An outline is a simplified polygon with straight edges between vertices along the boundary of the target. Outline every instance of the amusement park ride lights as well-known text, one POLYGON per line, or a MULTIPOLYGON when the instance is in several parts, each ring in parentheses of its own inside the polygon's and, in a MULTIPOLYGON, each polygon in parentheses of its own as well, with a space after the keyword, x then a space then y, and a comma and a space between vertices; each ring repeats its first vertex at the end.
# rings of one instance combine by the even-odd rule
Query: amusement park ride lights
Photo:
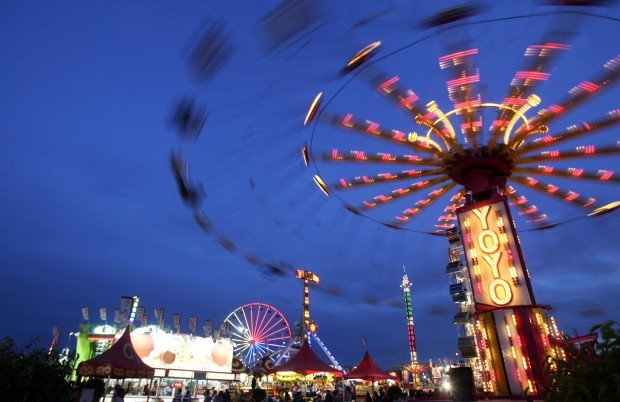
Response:
POLYGON ((299 325, 299 331, 297 336, 291 339, 285 349, 275 362, 277 366, 287 356, 289 351, 296 345, 300 345, 306 342, 310 342, 314 340, 329 359, 333 366, 342 371, 341 366, 317 335, 318 325, 316 322, 310 319, 309 300, 309 290, 310 282, 319 283, 319 276, 307 270, 296 270, 295 278, 303 280, 304 284, 303 291, 302 314, 302 320, 299 325))
POLYGON ((419 372, 421 368, 418 363, 414 323, 413 316, 411 293, 411 284, 405 270, 405 266, 403 264, 403 277, 401 285, 403 291, 407 321, 407 329, 409 345, 411 366, 410 366, 413 376, 413 381, 415 389, 419 389, 420 385, 419 372))
POLYGON ((310 282, 319 283, 319 276, 309 271, 296 270, 296 278, 304 280, 302 310, 302 319, 296 332, 292 332, 289 323, 283 314, 274 307, 263 303, 250 303, 240 307, 228 315, 224 322, 230 329, 230 339, 233 345, 233 351, 236 357, 242 362, 245 367, 252 369, 266 357, 268 357, 278 364, 289 359, 292 351, 302 343, 306 342, 315 341, 334 365, 340 369, 340 365, 317 335, 318 324, 310 319, 309 300, 309 288, 310 282))
POLYGON ((379 123, 346 113, 335 113, 329 110, 332 101, 343 92, 338 91, 321 110, 323 94, 315 96, 303 124, 313 125, 312 140, 301 148, 304 163, 315 167, 314 181, 323 193, 336 196, 350 212, 378 221, 389 228, 408 230, 410 221, 444 197, 450 200, 430 234, 446 234, 451 240, 449 273, 460 273, 458 281, 450 286, 450 291, 464 318, 465 334, 459 341, 463 357, 468 357, 478 383, 485 391, 498 396, 520 396, 525 390, 540 397, 543 393, 543 362, 546 355, 561 356, 563 352, 549 340, 559 336, 554 320, 535 299, 509 205, 513 206, 538 230, 557 225, 515 188, 521 187, 578 207, 589 216, 603 215, 620 207, 620 201, 605 204, 589 197, 544 181, 544 177, 617 184, 620 180, 611 170, 588 171, 584 169, 558 166, 559 161, 620 154, 620 142, 604 145, 583 145, 571 150, 550 148, 603 131, 620 124, 620 110, 613 109, 603 116, 558 130, 557 121, 573 113, 576 107, 600 94, 620 78, 620 56, 613 57, 592 77, 575 85, 563 100, 539 110, 535 117, 527 117, 542 99, 533 92, 551 76, 551 68, 557 59, 572 47, 567 41, 573 36, 569 31, 550 30, 543 39, 528 46, 525 51, 525 67, 513 76, 508 95, 499 103, 483 101, 477 58, 479 51, 464 40, 454 42, 439 59, 439 68, 448 73, 447 88, 454 109, 444 113, 435 100, 421 106, 417 93, 402 86, 400 77, 382 72, 374 62, 361 67, 376 52, 380 42, 373 43, 356 54, 343 70, 347 73, 359 68, 357 76, 369 82, 379 94, 408 115, 412 122, 423 128, 425 135, 381 127, 379 123), (324 150, 317 145, 316 136, 325 125, 388 142, 407 153, 324 150), (416 169, 342 178, 329 183, 318 167, 344 163, 377 166, 410 166, 416 169), (347 191, 405 181, 410 184, 353 205, 342 196, 347 191), (391 219, 377 218, 373 211, 424 190, 430 191, 427 196, 412 204, 391 219), (482 127, 490 116, 492 122, 487 133, 482 127), (550 165, 532 166, 541 162, 550 165))
POLYGON ((285 316, 277 309, 270 305, 262 303, 249 303, 238 308, 227 316, 224 322, 230 329, 229 333, 234 355, 247 367, 251 369, 260 362, 263 357, 268 356, 273 359, 280 359, 293 335, 289 324, 285 316))

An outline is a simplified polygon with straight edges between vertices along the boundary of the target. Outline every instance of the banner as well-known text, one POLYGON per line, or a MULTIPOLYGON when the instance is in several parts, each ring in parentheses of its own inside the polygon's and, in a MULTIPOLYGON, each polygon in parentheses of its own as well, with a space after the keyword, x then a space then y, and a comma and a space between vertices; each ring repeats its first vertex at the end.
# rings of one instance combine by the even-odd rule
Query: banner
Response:
POLYGON ((191 333, 194 334, 196 331, 197 317, 195 316, 190 316, 189 319, 189 325, 191 333))
POLYGON ((120 314, 120 318, 121 322, 119 323, 123 326, 126 326, 128 322, 133 302, 133 298, 131 297, 123 296, 122 298, 121 296, 120 314))
POLYGON ((119 309, 115 309, 114 312, 114 323, 119 324, 121 323, 121 314, 119 309))
POLYGON ((149 322, 149 316, 147 315, 143 315, 142 320, 141 318, 141 323, 142 327, 147 327, 149 322))
POLYGON ((163 324, 164 309, 162 308, 155 308, 155 317, 157 325, 162 326, 163 324))
POLYGON ((141 324, 145 311, 145 307, 141 306, 136 309, 135 321, 140 322, 141 324))
POLYGON ((104 308, 100 308, 99 311, 100 315, 100 319, 103 321, 107 321, 107 310, 104 306, 104 308))
POLYGON ((61 332, 60 327, 56 326, 54 326, 52 330, 53 340, 54 340, 54 344, 57 344, 59 340, 61 332))
POLYGON ((212 331, 214 332, 214 340, 219 340, 220 338, 220 330, 216 330, 212 331))
POLYGON ((173 325, 177 332, 180 332, 180 321, 181 315, 179 314, 173 314, 173 325))
POLYGON ((88 321, 89 321, 89 308, 85 307, 87 308, 82 308, 82 316, 83 320, 88 321))
POLYGON ((206 320, 206 322, 204 328, 205 336, 207 337, 211 337, 212 327, 212 320, 206 320))

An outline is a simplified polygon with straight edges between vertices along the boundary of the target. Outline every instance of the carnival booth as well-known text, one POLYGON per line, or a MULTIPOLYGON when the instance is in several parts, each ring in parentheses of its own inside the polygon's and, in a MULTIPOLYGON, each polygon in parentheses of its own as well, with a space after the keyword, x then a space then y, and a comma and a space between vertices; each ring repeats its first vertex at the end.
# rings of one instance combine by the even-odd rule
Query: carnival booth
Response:
POLYGON ((367 381, 370 381, 370 389, 366 389, 369 387, 356 387, 356 395, 358 399, 362 396, 362 400, 367 390, 374 396, 375 386, 375 381, 388 380, 399 381, 400 379, 396 376, 388 373, 380 368, 369 355, 368 351, 366 351, 361 361, 356 368, 344 376, 345 379, 355 379, 367 381))
POLYGON ((151 367, 143 362, 132 345, 129 328, 127 328, 120 337, 108 350, 97 356, 89 360, 82 362, 78 365, 77 372, 78 378, 85 377, 95 377, 111 379, 140 378, 144 378, 153 379, 155 370, 151 367))
MULTIPOLYGON (((299 387, 303 395, 308 393, 308 384, 313 385, 315 375, 329 375, 335 377, 342 377, 344 373, 340 370, 332 367, 319 358, 311 348, 306 340, 301 346, 297 353, 290 359, 284 363, 266 371, 268 375, 273 375, 273 382, 277 385, 279 380, 291 376, 291 374, 296 374, 301 375, 299 387)), ((323 381, 325 377, 321 376, 322 387, 326 385, 323 381)))

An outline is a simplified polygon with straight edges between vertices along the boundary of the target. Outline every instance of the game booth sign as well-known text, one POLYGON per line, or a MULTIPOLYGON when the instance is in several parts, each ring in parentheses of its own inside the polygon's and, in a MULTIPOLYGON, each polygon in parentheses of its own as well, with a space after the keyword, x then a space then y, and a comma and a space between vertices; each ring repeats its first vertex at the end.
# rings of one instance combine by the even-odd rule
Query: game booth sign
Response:
POLYGON ((190 389, 194 395, 201 395, 210 382, 233 381, 239 375, 232 372, 233 348, 228 339, 214 339, 210 337, 202 337, 191 334, 172 333, 164 331, 157 326, 146 326, 131 331, 126 329, 107 351, 79 364, 77 370, 78 377, 98 377, 110 379, 130 379, 127 387, 141 396, 144 391, 142 382, 131 381, 131 379, 158 379, 153 386, 153 382, 148 383, 149 395, 166 397, 164 390, 167 386, 183 389, 190 389))

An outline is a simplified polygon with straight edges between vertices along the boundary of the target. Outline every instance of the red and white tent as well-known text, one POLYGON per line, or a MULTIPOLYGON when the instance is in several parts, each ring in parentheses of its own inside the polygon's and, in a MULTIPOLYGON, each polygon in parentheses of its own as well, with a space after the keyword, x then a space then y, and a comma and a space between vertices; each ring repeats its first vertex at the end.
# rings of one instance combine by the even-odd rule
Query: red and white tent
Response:
POLYGON ((77 370, 77 375, 81 377, 96 377, 119 378, 152 378, 154 375, 154 369, 143 362, 137 354, 131 342, 130 333, 128 327, 119 339, 105 352, 89 360, 79 363, 77 370))

